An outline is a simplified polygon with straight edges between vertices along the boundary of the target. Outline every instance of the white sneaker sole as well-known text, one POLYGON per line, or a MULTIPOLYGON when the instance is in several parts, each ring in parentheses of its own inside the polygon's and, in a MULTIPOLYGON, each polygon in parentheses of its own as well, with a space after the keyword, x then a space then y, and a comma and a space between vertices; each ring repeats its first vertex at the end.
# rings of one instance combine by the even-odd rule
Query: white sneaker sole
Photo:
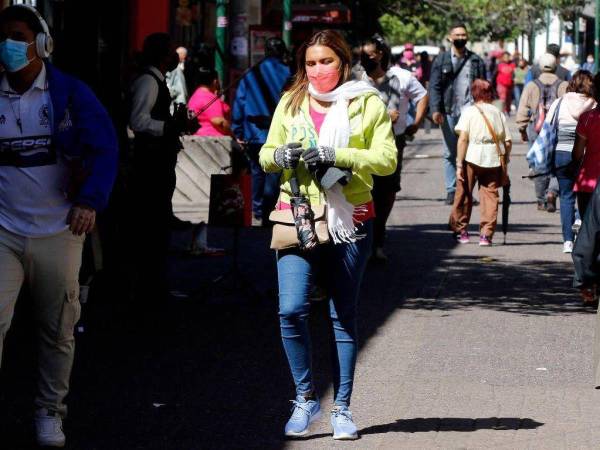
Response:
POLYGON ((358 438, 358 434, 341 434, 335 435, 334 433, 333 438, 335 440, 357 440, 358 438))
POLYGON ((305 436, 309 433, 311 425, 322 417, 322 412, 320 409, 316 414, 312 415, 309 420, 309 423, 306 429, 301 432, 296 433, 298 432, 289 431, 285 433, 286 438, 287 437, 301 437, 305 436))
POLYGON ((37 439, 37 442, 38 446, 43 447, 48 447, 61 448, 65 447, 66 443, 66 440, 58 441, 48 441, 50 440, 45 441, 43 440, 37 439))

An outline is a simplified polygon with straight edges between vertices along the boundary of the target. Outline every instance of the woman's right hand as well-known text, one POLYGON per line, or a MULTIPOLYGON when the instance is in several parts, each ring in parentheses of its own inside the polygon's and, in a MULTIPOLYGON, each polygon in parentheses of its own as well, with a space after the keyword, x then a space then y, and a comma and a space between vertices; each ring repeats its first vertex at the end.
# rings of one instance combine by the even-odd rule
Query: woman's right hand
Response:
POLYGON ((461 165, 457 167, 456 171, 456 175, 457 181, 461 182, 462 183, 465 181, 463 173, 464 170, 462 165, 461 165))
POLYGON ((274 153, 275 162, 280 168, 285 169, 294 169, 298 166, 301 156, 303 152, 302 144, 298 142, 293 142, 281 146, 275 149, 275 155, 274 153))

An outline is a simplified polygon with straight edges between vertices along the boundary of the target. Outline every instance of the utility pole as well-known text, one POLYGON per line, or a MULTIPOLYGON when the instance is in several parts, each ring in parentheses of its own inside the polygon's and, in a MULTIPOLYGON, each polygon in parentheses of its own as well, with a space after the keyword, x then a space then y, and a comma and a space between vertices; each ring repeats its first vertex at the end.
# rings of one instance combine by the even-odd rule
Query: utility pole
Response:
POLYGON ((216 21, 215 38, 216 42, 215 57, 215 69, 219 77, 221 85, 225 85, 226 77, 225 56, 227 52, 227 41, 228 19, 227 8, 228 0, 217 0, 216 7, 216 21))
POLYGON ((283 20, 282 37, 285 44, 288 49, 290 48, 291 44, 292 16, 292 0, 283 0, 283 20))
POLYGON ((573 40, 573 45, 576 61, 580 61, 579 54, 579 17, 577 13, 577 11, 574 16, 573 27, 574 31, 573 40))
POLYGON ((595 0, 595 22, 594 47, 595 63, 597 68, 599 67, 600 51, 599 47, 600 43, 600 0, 595 0))
POLYGON ((549 45, 550 41, 550 33, 551 17, 551 13, 549 8, 547 8, 545 13, 546 23, 546 47, 549 45))

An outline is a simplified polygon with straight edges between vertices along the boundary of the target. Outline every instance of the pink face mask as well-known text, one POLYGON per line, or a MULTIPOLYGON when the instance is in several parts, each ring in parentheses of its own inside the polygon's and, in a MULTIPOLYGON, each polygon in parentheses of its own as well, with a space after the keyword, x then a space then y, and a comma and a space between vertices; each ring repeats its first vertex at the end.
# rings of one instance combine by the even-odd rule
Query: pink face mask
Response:
POLYGON ((325 65, 321 64, 306 67, 306 70, 308 78, 313 87, 320 93, 326 93, 332 91, 338 84, 340 77, 339 69, 330 64, 325 65))

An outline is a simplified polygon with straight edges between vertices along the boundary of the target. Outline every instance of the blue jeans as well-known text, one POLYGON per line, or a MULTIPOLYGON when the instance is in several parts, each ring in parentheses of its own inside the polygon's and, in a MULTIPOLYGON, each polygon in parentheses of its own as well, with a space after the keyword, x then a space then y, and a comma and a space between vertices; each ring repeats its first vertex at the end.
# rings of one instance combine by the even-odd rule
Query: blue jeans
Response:
POLYGON ((312 356, 308 319, 310 308, 309 295, 316 280, 326 289, 330 297, 329 308, 335 342, 333 349, 333 377, 335 404, 349 406, 353 385, 354 372, 357 355, 357 303, 361 282, 372 247, 372 220, 368 220, 358 230, 366 236, 354 243, 335 245, 331 243, 323 245, 310 254, 294 249, 279 252, 277 261, 279 285, 279 311, 282 340, 296 388, 297 395, 306 394, 314 390, 311 366, 312 356))
POLYGON ((460 116, 446 115, 441 127, 444 143, 444 152, 443 156, 444 160, 444 167, 445 185, 447 193, 454 193, 456 189, 456 168, 457 146, 458 137, 455 132, 454 129, 459 120, 460 116))
POLYGON ((274 208, 279 194, 280 182, 280 173, 265 173, 259 163, 259 154, 262 144, 249 144, 247 152, 249 157, 249 161, 252 179, 252 207, 253 215, 257 218, 262 218, 267 219, 269 214, 274 208))
POLYGON ((517 110, 519 105, 521 96, 524 88, 524 84, 515 84, 513 88, 513 99, 517 110))
POLYGON ((574 241, 574 235, 572 227, 575 220, 575 208, 576 196, 573 190, 575 181, 575 177, 573 171, 570 167, 566 167, 571 161, 571 153, 564 151, 557 151, 555 158, 556 176, 558 180, 559 188, 560 208, 560 212, 562 231, 564 241, 574 241))

